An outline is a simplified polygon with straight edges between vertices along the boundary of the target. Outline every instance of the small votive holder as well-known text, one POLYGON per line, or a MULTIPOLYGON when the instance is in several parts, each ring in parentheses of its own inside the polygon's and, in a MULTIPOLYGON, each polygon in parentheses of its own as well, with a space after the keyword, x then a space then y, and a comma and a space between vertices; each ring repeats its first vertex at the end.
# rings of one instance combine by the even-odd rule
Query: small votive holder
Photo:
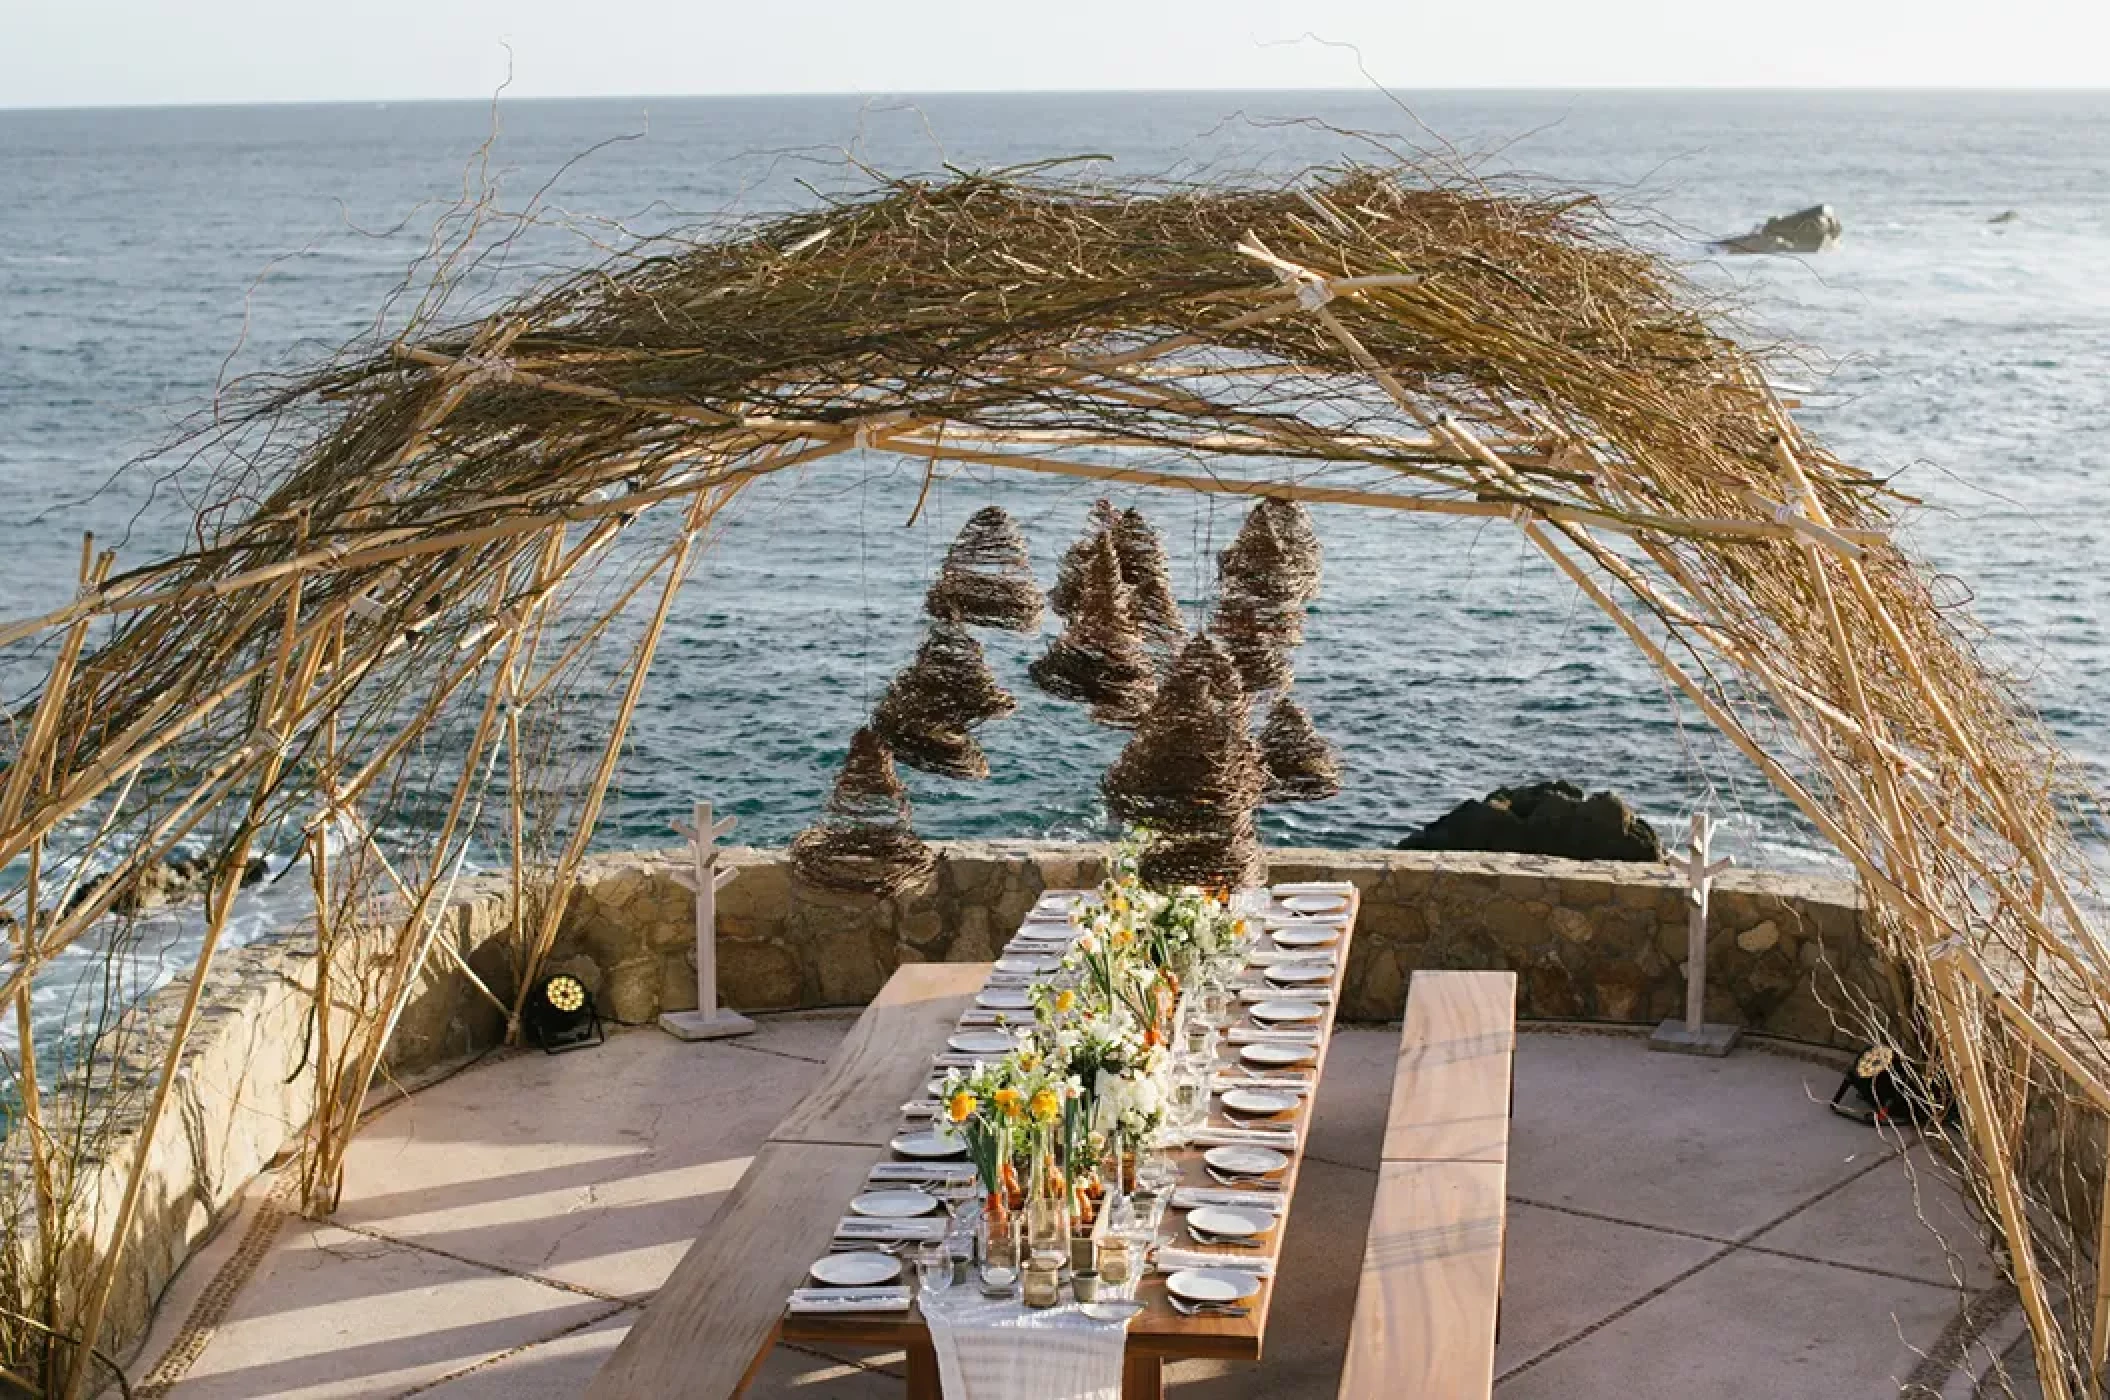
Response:
POLYGON ((1073 1275, 1080 1271, 1092 1271, 1095 1267, 1095 1240, 1089 1232, 1080 1232, 1070 1235, 1068 1254, 1068 1268, 1073 1275))
POLYGON ((1028 1308, 1043 1309, 1056 1307, 1060 1299, 1060 1275, 1063 1262, 1062 1256, 1053 1254, 1033 1254, 1026 1263, 1023 1276, 1023 1302, 1028 1308))
POLYGON ((1072 1289, 1077 1303, 1092 1303, 1098 1300, 1102 1275, 1092 1269, 1073 1270, 1071 1280, 1072 1289))
POLYGON ((985 1297, 1000 1298, 1011 1296, 1018 1284, 1018 1272, 1007 1264, 995 1264, 984 1262, 980 1269, 980 1286, 985 1297))
POLYGON ((1109 1286, 1116 1287, 1126 1284, 1131 1275, 1129 1242, 1118 1237, 1110 1236, 1098 1244, 1097 1271, 1102 1281, 1109 1286))

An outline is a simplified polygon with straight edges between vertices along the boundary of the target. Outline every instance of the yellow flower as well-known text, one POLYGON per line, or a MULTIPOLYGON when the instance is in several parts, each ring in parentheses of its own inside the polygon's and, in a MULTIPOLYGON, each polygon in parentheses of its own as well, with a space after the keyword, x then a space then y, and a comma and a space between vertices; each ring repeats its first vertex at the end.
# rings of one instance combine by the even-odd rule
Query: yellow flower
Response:
POLYGON ((974 1113, 978 1103, 974 1095, 965 1091, 955 1093, 950 1099, 947 1110, 950 1120, 955 1123, 961 1123, 974 1113))
POLYGON ((1116 931, 1112 937, 1113 945, 1118 948, 1126 948, 1132 944, 1135 936, 1132 930, 1123 928, 1116 931))
POLYGON ((1060 1108, 1059 1097, 1052 1089, 1044 1088, 1035 1093, 1031 1102, 1031 1113, 1038 1122, 1045 1123, 1052 1122, 1059 1112, 1060 1108))
POLYGON ((1029 1073, 1035 1069, 1039 1063, 1038 1053, 1031 1050, 1022 1050, 1017 1053, 1017 1064, 1020 1069, 1029 1073))
POLYGON ((1112 912, 1117 915, 1127 914, 1129 907, 1129 902, 1125 894, 1115 894, 1112 899, 1109 906, 1112 912))
POLYGON ((1054 1010, 1059 1014, 1069 1013, 1075 1004, 1075 995, 1073 990, 1063 989, 1057 993, 1054 999, 1054 1010))
POLYGON ((1017 1089, 1005 1088, 996 1091, 994 1099, 997 1106, 1006 1118, 1016 1119, 1021 1116, 1024 1106, 1023 1096, 1017 1089))

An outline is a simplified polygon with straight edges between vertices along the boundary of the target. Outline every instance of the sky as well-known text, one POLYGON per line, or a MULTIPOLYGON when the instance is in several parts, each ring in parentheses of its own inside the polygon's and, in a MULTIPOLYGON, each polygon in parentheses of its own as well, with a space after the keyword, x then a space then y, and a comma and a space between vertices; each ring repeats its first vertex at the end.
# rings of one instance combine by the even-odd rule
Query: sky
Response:
POLYGON ((512 73, 511 97, 1206 88, 1479 87, 2110 87, 2110 5, 2098 0, 1831 0, 1824 4, 1674 0, 1062 0, 1024 5, 1017 0, 603 0, 89 0, 0 0, 0 107, 484 98, 512 73))

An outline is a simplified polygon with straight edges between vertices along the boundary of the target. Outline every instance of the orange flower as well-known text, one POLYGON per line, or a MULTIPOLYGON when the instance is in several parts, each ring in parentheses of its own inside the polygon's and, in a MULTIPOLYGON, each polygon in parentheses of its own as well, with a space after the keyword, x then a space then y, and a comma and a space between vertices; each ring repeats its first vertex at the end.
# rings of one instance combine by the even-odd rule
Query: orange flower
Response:
POLYGON ((1019 1051, 1016 1056, 1019 1069, 1029 1073, 1036 1069, 1040 1061, 1037 1052, 1028 1049, 1019 1051))
POLYGON ((1073 1007, 1075 1003, 1075 995, 1073 990, 1063 989, 1057 993, 1054 999, 1054 1010, 1059 1014, 1068 1013, 1073 1007))
POLYGON ((1021 1116, 1024 1108, 1024 1097, 1017 1089, 1005 1088, 995 1091, 994 1100, 998 1108, 1007 1118, 1016 1119, 1021 1116))
POLYGON ((1060 1111, 1059 1097, 1052 1089, 1044 1088, 1034 1094, 1030 1106, 1032 1114, 1036 1121, 1043 1123, 1052 1122, 1060 1111))
POLYGON ((949 1101, 947 1110, 950 1120, 956 1124, 964 1122, 975 1110, 979 1103, 973 1095, 963 1090, 955 1093, 949 1101))
POLYGON ((1132 930, 1127 928, 1122 928, 1115 931, 1112 937, 1112 944, 1118 948, 1125 948, 1133 944, 1135 935, 1132 930))

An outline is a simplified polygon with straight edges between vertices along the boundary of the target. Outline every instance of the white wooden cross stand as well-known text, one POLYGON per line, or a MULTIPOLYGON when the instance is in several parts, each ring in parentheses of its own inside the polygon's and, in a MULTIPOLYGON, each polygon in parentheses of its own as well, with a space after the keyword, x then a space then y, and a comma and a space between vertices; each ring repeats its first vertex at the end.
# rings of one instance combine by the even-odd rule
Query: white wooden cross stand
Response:
POLYGON ((1651 1036, 1650 1049, 1719 1057, 1727 1055, 1741 1036, 1740 1026, 1704 1022, 1709 899, 1714 878, 1735 863, 1730 856, 1711 860, 1711 842, 1717 823, 1704 811, 1692 815, 1690 843, 1681 860, 1672 863, 1681 867, 1688 886, 1689 913, 1685 1016, 1682 1021, 1675 1018, 1663 1021, 1651 1036))
POLYGON ((695 805, 692 825, 676 821, 672 827, 690 842, 694 869, 688 872, 676 871, 676 879, 695 893, 696 960, 698 1003, 696 1010, 663 1013, 658 1020, 661 1028, 685 1041, 707 1040, 751 1033, 755 1028, 753 1021, 718 1005, 716 939, 715 934, 716 892, 738 874, 736 867, 719 868, 716 842, 736 828, 736 816, 714 821, 710 802, 695 805))

